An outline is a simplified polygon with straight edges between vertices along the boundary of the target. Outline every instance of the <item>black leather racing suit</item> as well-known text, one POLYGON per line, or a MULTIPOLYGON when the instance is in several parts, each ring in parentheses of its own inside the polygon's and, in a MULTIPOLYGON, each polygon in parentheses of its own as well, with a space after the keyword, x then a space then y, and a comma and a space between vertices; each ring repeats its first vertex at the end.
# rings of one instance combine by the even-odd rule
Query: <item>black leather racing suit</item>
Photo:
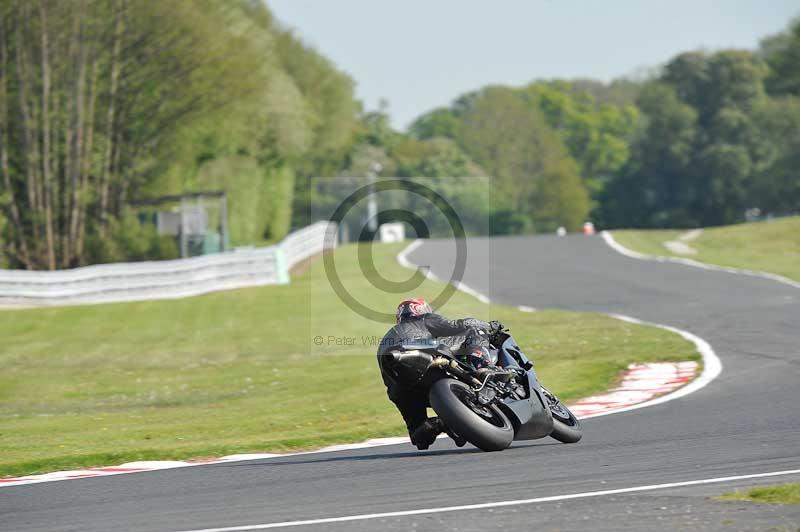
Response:
POLYGON ((491 326, 487 323, 473 318, 450 320, 438 314, 432 313, 423 316, 405 319, 389 330, 383 338, 378 349, 378 361, 389 399, 396 405, 404 420, 410 435, 427 419, 427 409, 429 405, 427 395, 418 390, 404 386, 393 372, 382 363, 384 354, 399 345, 416 341, 447 337, 465 336, 465 340, 461 346, 461 350, 468 351, 475 348, 489 348, 489 342, 487 332, 491 326))

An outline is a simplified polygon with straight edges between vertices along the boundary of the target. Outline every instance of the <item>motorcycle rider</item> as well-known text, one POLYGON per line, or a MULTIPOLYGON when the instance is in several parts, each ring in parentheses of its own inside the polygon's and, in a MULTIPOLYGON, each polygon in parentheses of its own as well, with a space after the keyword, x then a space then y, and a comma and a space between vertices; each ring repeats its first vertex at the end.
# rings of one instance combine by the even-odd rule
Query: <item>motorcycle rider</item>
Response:
MULTIPOLYGON (((473 318, 451 320, 434 312, 430 305, 422 297, 402 301, 397 308, 397 324, 390 329, 383 338, 378 349, 378 362, 384 382, 387 387, 387 395, 399 410, 406 424, 412 443, 420 450, 427 449, 435 440, 437 435, 448 430, 438 417, 427 418, 428 399, 426 394, 418 390, 403 385, 395 372, 384 363, 386 354, 394 348, 405 343, 430 341, 444 337, 465 337, 464 341, 456 352, 458 356, 472 365, 480 373, 489 373, 494 372, 490 352, 489 332, 492 328, 489 323, 473 318)), ((459 447, 465 444, 464 439, 452 433, 447 432, 459 447)))

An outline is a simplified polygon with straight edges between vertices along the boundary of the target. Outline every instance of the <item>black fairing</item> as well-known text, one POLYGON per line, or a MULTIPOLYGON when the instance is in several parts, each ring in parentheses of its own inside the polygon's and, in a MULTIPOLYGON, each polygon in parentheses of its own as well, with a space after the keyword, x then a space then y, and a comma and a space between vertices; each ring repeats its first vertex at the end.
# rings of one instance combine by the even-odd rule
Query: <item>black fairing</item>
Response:
POLYGON ((509 398, 505 399, 501 407, 514 425, 515 431, 515 440, 526 440, 542 438, 547 436, 553 431, 553 421, 551 412, 544 397, 532 364, 509 334, 501 344, 498 355, 500 364, 504 367, 520 367, 527 370, 524 380, 527 395, 525 399, 516 400, 509 398))

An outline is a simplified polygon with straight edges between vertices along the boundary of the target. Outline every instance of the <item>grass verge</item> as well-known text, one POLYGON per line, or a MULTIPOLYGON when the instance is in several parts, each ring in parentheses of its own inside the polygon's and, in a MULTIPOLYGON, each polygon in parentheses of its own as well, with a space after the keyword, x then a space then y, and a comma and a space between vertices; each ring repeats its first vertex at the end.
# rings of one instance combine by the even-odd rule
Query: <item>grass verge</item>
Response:
POLYGON ((681 257, 688 258, 711 264, 774 273, 800 282, 800 216, 796 216, 768 221, 709 228, 704 230, 697 238, 686 243, 697 250, 696 254, 684 255, 673 253, 664 246, 664 242, 677 239, 683 232, 674 230, 627 230, 613 231, 614 238, 625 247, 648 255, 681 257))
POLYGON ((732 501, 748 501, 761 503, 778 504, 800 504, 800 483, 788 483, 780 485, 758 487, 742 491, 737 491, 725 494, 719 497, 720 500, 732 501))
MULTIPOLYGON (((402 420, 387 398, 376 365, 374 339, 381 337, 389 325, 370 321, 349 310, 333 292, 319 260, 288 285, 236 290, 186 299, 0 312, 0 437, 0 477, 148 459, 189 459, 245 452, 287 451, 404 433, 402 420)), ((483 304, 459 291, 439 310, 448 315, 499 319, 511 327, 516 338, 535 361, 542 380, 565 399, 574 399, 606 389, 631 362, 699 360, 692 344, 677 335, 656 328, 630 324, 601 315, 555 311, 525 313, 509 307, 483 304)), ((391 293, 374 287, 358 266, 357 245, 338 249, 334 255, 343 286, 363 304, 391 313, 399 300, 413 293, 391 293)), ((378 245, 373 248, 376 269, 386 279, 405 280, 411 274, 394 261, 401 245, 378 245)), ((427 280, 413 294, 433 299, 445 285, 427 280)))

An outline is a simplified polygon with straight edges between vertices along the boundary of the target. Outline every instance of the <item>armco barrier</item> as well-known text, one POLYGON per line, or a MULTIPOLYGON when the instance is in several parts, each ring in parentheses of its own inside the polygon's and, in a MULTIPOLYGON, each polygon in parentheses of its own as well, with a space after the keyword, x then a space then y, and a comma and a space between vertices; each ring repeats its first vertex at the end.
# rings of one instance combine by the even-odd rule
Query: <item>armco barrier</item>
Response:
POLYGON ((67 270, 45 271, 0 270, 0 307, 58 305, 177 298, 241 287, 284 283, 289 281, 288 270, 293 266, 335 244, 335 238, 326 238, 328 231, 336 229, 328 222, 319 222, 289 234, 280 244, 261 248, 242 249, 211 255, 176 260, 96 265, 67 270))

